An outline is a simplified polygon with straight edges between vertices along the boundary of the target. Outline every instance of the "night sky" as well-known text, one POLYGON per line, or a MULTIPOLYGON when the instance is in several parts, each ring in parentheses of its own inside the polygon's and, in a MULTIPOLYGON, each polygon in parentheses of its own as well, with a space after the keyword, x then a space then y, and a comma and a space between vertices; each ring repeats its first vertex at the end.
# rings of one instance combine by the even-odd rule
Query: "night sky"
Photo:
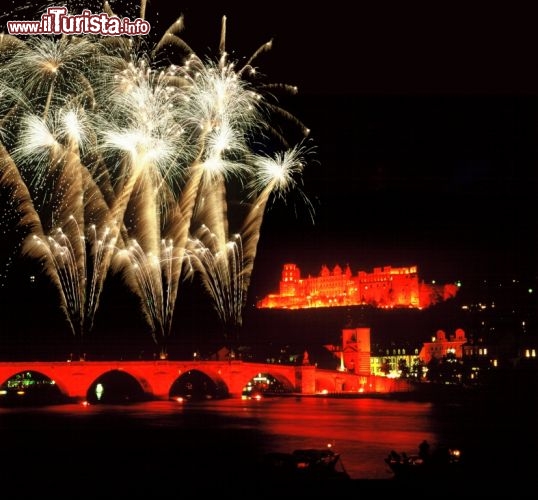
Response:
POLYGON ((249 55, 262 43, 273 38, 273 49, 259 58, 259 71, 266 73, 269 80, 298 85, 299 95, 281 98, 283 105, 309 127, 316 152, 304 175, 303 190, 315 209, 314 222, 298 196, 274 205, 265 217, 251 289, 254 298, 276 290, 283 262, 296 262, 306 274, 316 275, 322 265, 350 264, 353 271, 386 265, 401 266, 417 264, 424 279, 451 282, 488 276, 536 275, 536 220, 533 214, 537 190, 538 85, 533 62, 537 36, 532 19, 521 10, 456 8, 442 12, 408 4, 399 7, 352 5, 346 2, 332 2, 320 8, 291 8, 289 2, 276 1, 255 9, 241 9, 224 4, 209 11, 202 5, 183 3, 185 18, 184 39, 208 54, 217 47, 221 14, 227 15, 227 49, 240 60, 249 55))
MULTIPOLYGON (((424 280, 451 281, 517 274, 536 276, 536 216, 538 148, 538 83, 535 52, 538 43, 535 17, 523 10, 497 9, 491 3, 486 11, 449 5, 445 10, 409 4, 368 6, 339 1, 296 8, 288 1, 253 3, 247 8, 227 3, 180 2, 175 6, 168 0, 148 1, 146 16, 152 25, 152 37, 161 33, 181 14, 186 15, 182 37, 200 55, 218 55, 221 17, 227 15, 227 49, 233 58, 243 62, 262 44, 273 38, 273 49, 257 58, 257 68, 269 81, 298 85, 298 96, 283 96, 280 104, 311 129, 310 142, 316 151, 304 174, 302 190, 313 206, 314 217, 298 195, 272 205, 264 220, 251 286, 251 301, 277 289, 282 264, 295 261, 305 274, 317 275, 322 265, 349 264, 354 272, 384 265, 402 266, 417 265, 424 280)), ((101 2, 81 2, 97 12, 101 2)), ((136 12, 137 2, 130 2, 130 12, 136 12)))

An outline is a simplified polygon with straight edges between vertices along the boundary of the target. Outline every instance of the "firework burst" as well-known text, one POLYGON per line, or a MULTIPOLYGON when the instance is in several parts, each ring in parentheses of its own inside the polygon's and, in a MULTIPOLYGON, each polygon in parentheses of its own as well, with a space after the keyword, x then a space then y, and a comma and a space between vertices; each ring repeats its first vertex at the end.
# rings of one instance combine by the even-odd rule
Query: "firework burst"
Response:
MULTIPOLYGON (((0 187, 10 200, 1 219, 3 227, 16 229, 16 247, 40 262, 59 292, 60 301, 74 336, 82 339, 92 328, 107 273, 121 272, 128 288, 140 298, 140 305, 155 343, 164 358, 181 282, 194 273, 202 279, 224 326, 240 327, 265 209, 270 197, 283 198, 296 186, 304 167, 304 146, 290 146, 276 123, 282 117, 306 136, 308 129, 279 106, 273 95, 276 89, 294 93, 296 89, 289 85, 259 84, 254 66, 257 56, 271 48, 271 41, 260 46, 242 67, 230 60, 226 48, 226 20, 223 16, 218 60, 200 58, 182 38, 183 20, 181 15, 152 47, 142 37, 42 36, 22 38, 0 35, 0 167, 0 187), (230 185, 243 187, 232 192, 248 193, 233 206, 248 207, 247 214, 229 211, 230 185)), ((137 14, 145 19, 146 2, 142 0, 137 14)), ((114 16, 110 4, 103 4, 103 11, 114 16)), ((88 8, 76 2, 68 8, 88 8)))

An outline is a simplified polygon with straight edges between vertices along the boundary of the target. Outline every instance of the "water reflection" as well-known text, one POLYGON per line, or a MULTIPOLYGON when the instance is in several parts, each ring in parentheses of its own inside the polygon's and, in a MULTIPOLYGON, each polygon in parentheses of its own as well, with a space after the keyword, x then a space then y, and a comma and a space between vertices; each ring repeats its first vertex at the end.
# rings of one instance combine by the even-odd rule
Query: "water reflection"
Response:
POLYGON ((68 441, 76 433, 78 443, 97 448, 100 453, 107 453, 107 446, 122 445, 135 451, 137 446, 146 451, 166 452, 167 438, 172 448, 179 440, 183 449, 191 452, 199 445, 196 455, 212 457, 212 446, 218 449, 228 445, 252 454, 252 459, 268 452, 288 452, 298 448, 319 448, 330 444, 341 453, 346 469, 353 478, 388 478, 392 475, 386 468, 383 459, 389 449, 414 449, 423 438, 433 442, 445 439, 446 428, 433 418, 429 403, 399 402, 370 399, 345 400, 313 398, 266 398, 259 401, 234 399, 197 402, 154 401, 127 405, 64 405, 44 408, 24 409, 1 408, 2 431, 27 437, 32 434, 35 445, 45 439, 54 439, 56 447, 78 452, 68 441), (159 439, 150 431, 159 431, 159 439), (104 439, 111 434, 115 439, 104 439))
MULTIPOLYGON (((507 448, 524 436, 530 446, 536 440, 529 433, 531 421, 518 414, 517 427, 502 419, 497 422, 495 409, 477 405, 471 408, 461 404, 441 405, 432 403, 375 399, 330 399, 311 397, 272 397, 259 400, 234 398, 197 401, 154 401, 128 404, 62 405, 43 408, 0 408, 0 427, 3 456, 9 458, 0 473, 11 481, 18 475, 23 483, 29 471, 19 464, 31 464, 32 476, 39 472, 41 481, 49 482, 57 488, 67 481, 75 486, 95 484, 95 478, 122 489, 130 485, 136 491, 142 484, 151 489, 155 484, 168 485, 196 480, 212 484, 241 482, 244 477, 263 477, 263 472, 256 468, 264 454, 272 452, 288 453, 296 449, 321 448, 330 444, 341 454, 344 465, 352 479, 390 479, 394 476, 383 460, 390 450, 413 452, 424 438, 433 445, 442 444, 459 448, 477 464, 477 481, 486 481, 496 477, 524 476, 532 473, 527 454, 506 456, 507 448)), ((515 406, 511 411, 513 417, 517 412, 515 406)))
POLYGON ((415 448, 424 436, 431 440, 443 439, 430 416, 431 412, 429 403, 408 402, 404 403, 374 399, 363 399, 347 400, 315 398, 303 398, 298 401, 266 400, 256 408, 251 408, 252 413, 257 411, 261 422, 261 427, 268 437, 267 443, 272 451, 286 452, 292 449, 324 446, 329 443, 340 452, 349 474, 354 478, 385 479, 392 475, 386 468, 382 460, 388 450, 395 446, 402 449, 415 448))

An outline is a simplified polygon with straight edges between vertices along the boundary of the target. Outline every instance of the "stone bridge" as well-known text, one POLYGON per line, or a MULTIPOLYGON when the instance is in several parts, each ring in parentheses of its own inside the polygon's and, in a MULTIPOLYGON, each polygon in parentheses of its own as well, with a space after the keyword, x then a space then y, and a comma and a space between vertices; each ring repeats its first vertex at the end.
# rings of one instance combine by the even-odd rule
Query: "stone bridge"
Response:
POLYGON ((38 361, 0 362, 0 385, 5 385, 14 375, 30 372, 51 379, 66 398, 85 401, 98 380, 108 374, 121 372, 136 381, 147 398, 152 399, 168 399, 173 396, 172 391, 173 386, 181 382, 182 378, 189 377, 194 373, 206 377, 223 390, 229 397, 241 397, 243 389, 249 382, 260 374, 269 375, 278 381, 286 392, 304 395, 331 393, 387 392, 395 389, 386 377, 364 376, 332 370, 319 369, 313 365, 288 365, 245 362, 240 360, 226 361, 188 361, 157 360, 153 361, 64 361, 52 362, 38 361))

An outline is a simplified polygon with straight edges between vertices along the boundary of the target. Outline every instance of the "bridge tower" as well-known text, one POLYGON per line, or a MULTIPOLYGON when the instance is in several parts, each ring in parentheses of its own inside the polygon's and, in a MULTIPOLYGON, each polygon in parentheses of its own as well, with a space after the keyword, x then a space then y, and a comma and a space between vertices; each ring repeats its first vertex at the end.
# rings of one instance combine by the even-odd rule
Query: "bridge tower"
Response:
POLYGON ((342 357, 344 368, 346 371, 363 376, 370 376, 370 359, 371 355, 370 338, 370 327, 360 327, 356 328, 348 327, 342 328, 342 357))

